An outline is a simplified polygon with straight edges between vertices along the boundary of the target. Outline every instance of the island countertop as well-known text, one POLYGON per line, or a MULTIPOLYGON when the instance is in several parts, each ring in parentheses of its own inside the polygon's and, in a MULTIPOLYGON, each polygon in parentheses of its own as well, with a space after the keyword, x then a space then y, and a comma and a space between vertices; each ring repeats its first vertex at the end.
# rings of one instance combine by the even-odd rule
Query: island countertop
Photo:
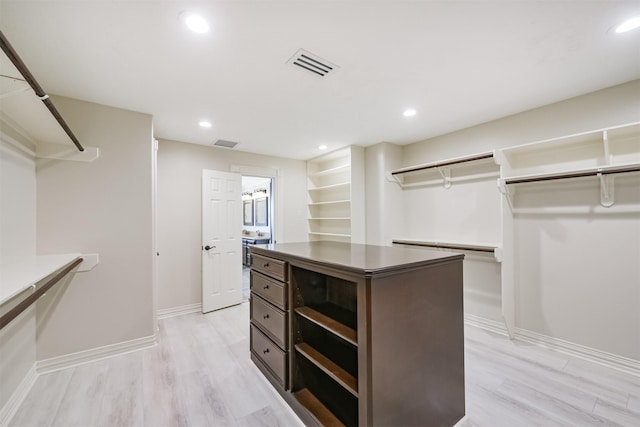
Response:
POLYGON ((369 276, 387 272, 434 264, 448 262, 464 258, 463 254, 444 252, 419 248, 412 248, 392 246, 383 246, 325 241, 310 242, 284 243, 258 245, 251 247, 254 253, 270 256, 276 255, 298 260, 330 266, 340 266, 341 268, 369 276))

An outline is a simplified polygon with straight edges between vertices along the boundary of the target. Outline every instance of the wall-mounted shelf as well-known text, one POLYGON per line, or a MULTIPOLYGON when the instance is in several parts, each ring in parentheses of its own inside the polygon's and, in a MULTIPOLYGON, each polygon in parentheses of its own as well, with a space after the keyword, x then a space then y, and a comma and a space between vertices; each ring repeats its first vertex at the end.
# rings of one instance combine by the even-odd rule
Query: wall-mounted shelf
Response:
POLYGON ((310 217, 309 220, 328 221, 351 220, 351 218, 349 217, 310 217))
POLYGON ((316 187, 310 187, 309 186, 308 191, 325 191, 335 189, 347 188, 351 185, 350 184, 349 182, 340 182, 342 183, 338 183, 324 186, 316 187))
POLYGON ((393 170, 389 173, 393 176, 406 174, 424 171, 430 169, 455 166, 470 162, 475 162, 483 160, 493 160, 494 156, 494 152, 484 152, 486 153, 475 154, 466 156, 458 157, 440 161, 427 163, 393 170))
POLYGON ((515 146, 501 150, 499 160, 501 167, 500 189, 512 207, 514 191, 508 189, 506 185, 589 177, 600 177, 600 204, 606 207, 614 205, 614 186, 613 175, 640 171, 640 122, 624 125, 607 128, 515 146))
POLYGON ((27 257, 2 266, 2 275, 0 285, 0 306, 22 292, 77 258, 82 255, 78 253, 71 253, 69 254, 62 254, 41 256, 27 257))
POLYGON ((18 260, 14 260, 6 265, 0 266, 0 270, 2 273, 0 277, 0 306, 34 285, 46 277, 60 269, 75 259, 80 257, 84 260, 77 269, 76 272, 84 272, 89 271, 95 267, 99 262, 99 254, 88 254, 70 253, 68 254, 40 255, 41 256, 24 257, 18 260))
POLYGON ((326 169, 320 169, 314 172, 310 172, 309 175, 313 177, 320 177, 327 176, 335 174, 339 174, 347 171, 351 168, 349 163, 345 163, 337 166, 326 169))
MULTIPOLYGON (((47 120, 53 118, 57 125, 66 135, 67 141, 70 140, 78 151, 82 152, 86 150, 80 143, 51 100, 27 67, 3 33, 0 30, 0 47, 4 53, 0 62, 1 80, 8 81, 8 84, 13 86, 18 85, 23 87, 7 92, 2 90, 4 99, 2 108, 5 113, 11 112, 12 119, 19 123, 25 119, 33 124, 33 111, 41 117, 42 105, 49 111, 47 120), (16 102, 7 102, 7 96, 14 97, 22 94, 31 95, 27 97, 19 96, 20 100, 16 102), (29 94, 33 91, 35 96, 29 94), (26 91, 27 86, 31 89, 26 91)), ((22 128, 37 129, 32 125, 20 126, 22 128)))
POLYGON ((350 238, 351 236, 350 234, 340 233, 334 233, 316 232, 309 232, 310 235, 321 236, 331 237, 335 237, 350 238))
POLYGON ((568 179, 584 177, 590 177, 601 175, 610 175, 623 173, 640 172, 640 163, 636 164, 613 166, 605 166, 579 170, 568 172, 541 174, 536 174, 520 176, 516 176, 504 179, 504 184, 516 184, 536 182, 553 180, 568 179))
POLYGON ((429 241, 405 239, 393 239, 391 243, 396 244, 433 248, 449 250, 468 251, 474 252, 489 253, 493 255, 496 261, 500 262, 502 259, 502 251, 499 246, 491 245, 472 244, 435 241, 429 241))
MULTIPOLYGON (((434 177, 442 179, 443 187, 450 188, 452 184, 451 170, 455 168, 463 168, 477 167, 484 164, 495 165, 494 156, 494 152, 486 152, 467 156, 446 159, 435 162, 428 163, 406 167, 393 170, 387 173, 387 179, 392 182, 395 182, 403 188, 419 187, 425 184, 425 182, 432 181, 434 177)), ((489 175, 493 177, 495 173, 489 175)))

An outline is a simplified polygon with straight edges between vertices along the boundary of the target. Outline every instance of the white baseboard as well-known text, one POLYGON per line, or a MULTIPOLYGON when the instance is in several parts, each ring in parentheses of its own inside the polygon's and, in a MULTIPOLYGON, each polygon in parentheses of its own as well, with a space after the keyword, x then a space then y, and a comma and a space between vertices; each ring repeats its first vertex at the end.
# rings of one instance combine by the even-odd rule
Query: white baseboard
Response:
MULTIPOLYGON (((514 333, 514 339, 526 342, 553 350, 589 361, 636 376, 640 376, 640 361, 617 355, 542 334, 520 328, 515 328, 514 333)), ((502 335, 507 336, 507 330, 505 325, 501 322, 496 321, 469 314, 465 314, 465 323, 469 325, 474 326, 502 335)))
POLYGON ((36 362, 36 369, 38 374, 43 374, 100 360, 152 347, 158 344, 155 334, 154 336, 145 337, 119 343, 109 345, 79 352, 42 360, 36 362))
POLYGON ((640 361, 628 358, 603 351, 585 346, 560 339, 551 337, 531 331, 516 328, 515 333, 515 338, 519 340, 561 352, 611 368, 640 377, 640 361))
POLYGON ((4 406, 0 410, 0 427, 6 427, 20 406, 35 383, 38 377, 38 373, 36 369, 36 362, 27 373, 4 406))
POLYGON ((508 336, 506 326, 503 322, 488 319, 478 316, 466 313, 464 315, 464 322, 469 325, 473 326, 501 335, 508 336))
POLYGON ((161 319, 188 314, 194 313, 202 311, 202 303, 195 303, 197 304, 192 304, 175 307, 165 309, 161 309, 157 311, 157 318, 161 319))

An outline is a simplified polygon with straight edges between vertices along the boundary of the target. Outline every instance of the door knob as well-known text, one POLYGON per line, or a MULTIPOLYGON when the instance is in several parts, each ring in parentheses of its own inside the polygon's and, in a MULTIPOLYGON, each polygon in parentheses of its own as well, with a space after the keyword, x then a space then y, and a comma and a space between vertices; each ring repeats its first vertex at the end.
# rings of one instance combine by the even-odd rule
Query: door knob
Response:
POLYGON ((203 248, 207 251, 209 251, 210 249, 217 248, 214 246, 210 246, 208 245, 203 248))

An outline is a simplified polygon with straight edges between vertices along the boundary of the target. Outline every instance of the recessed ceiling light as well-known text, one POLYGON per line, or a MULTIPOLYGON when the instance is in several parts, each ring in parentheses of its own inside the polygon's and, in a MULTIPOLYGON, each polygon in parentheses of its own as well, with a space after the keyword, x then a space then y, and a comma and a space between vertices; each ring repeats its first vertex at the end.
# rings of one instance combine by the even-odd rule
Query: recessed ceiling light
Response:
POLYGON ((202 16, 192 13, 188 13, 183 16, 184 21, 186 26, 191 30, 199 34, 203 34, 209 32, 209 25, 202 16))
POLYGON ((416 115, 416 110, 412 109, 408 109, 403 112, 403 116, 408 117, 412 117, 416 115))
POLYGON ((616 33, 624 33, 630 31, 631 31, 640 27, 640 15, 635 17, 627 20, 618 26, 615 30, 616 33))
POLYGON ((212 127, 212 124, 210 122, 206 121, 203 120, 198 123, 199 125, 200 126, 204 128, 208 128, 212 127))
POLYGON ((327 145, 323 144, 321 145, 319 145, 318 148, 320 150, 325 150, 329 147, 327 145))

